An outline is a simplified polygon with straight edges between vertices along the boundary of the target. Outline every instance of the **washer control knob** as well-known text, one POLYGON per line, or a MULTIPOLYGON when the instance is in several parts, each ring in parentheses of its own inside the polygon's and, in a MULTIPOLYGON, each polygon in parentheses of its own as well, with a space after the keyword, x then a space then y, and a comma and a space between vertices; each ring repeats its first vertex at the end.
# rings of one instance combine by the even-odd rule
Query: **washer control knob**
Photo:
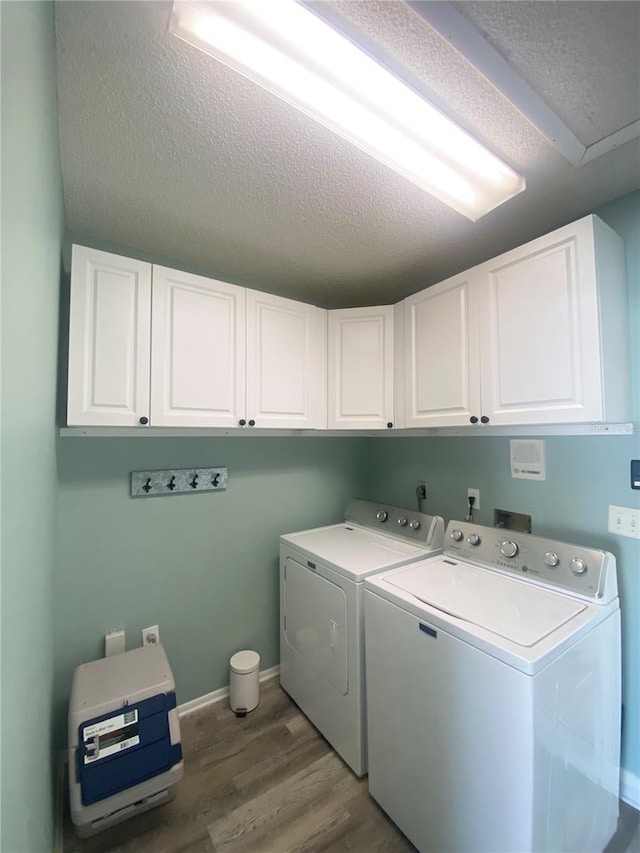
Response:
POLYGON ((472 545, 473 546, 477 546, 479 545, 481 540, 480 539, 479 535, 475 533, 471 533, 468 537, 467 539, 468 543, 472 545))
POLYGON ((377 520, 381 522, 385 522, 388 518, 388 514, 385 510, 381 510, 377 512, 376 516, 377 520))
POLYGON ((516 556, 519 550, 517 543, 510 540, 502 542, 500 549, 501 553, 506 557, 511 558, 516 556))
POLYGON ((453 529, 450 535, 450 536, 454 541, 458 542, 462 540, 463 538, 463 532, 457 529, 453 529))
POLYGON ((579 575, 586 573, 587 567, 584 561, 577 558, 571 559, 570 567, 574 574, 579 575))
POLYGON ((421 523, 419 520, 415 519, 409 523, 409 527, 413 530, 417 530, 421 527, 421 523))
POLYGON ((407 525, 408 521, 406 517, 402 517, 398 518, 397 522, 399 526, 404 527, 407 525))
POLYGON ((551 567, 556 567, 559 563, 559 558, 557 554, 553 552, 547 552, 544 556, 544 562, 546 566, 551 567))

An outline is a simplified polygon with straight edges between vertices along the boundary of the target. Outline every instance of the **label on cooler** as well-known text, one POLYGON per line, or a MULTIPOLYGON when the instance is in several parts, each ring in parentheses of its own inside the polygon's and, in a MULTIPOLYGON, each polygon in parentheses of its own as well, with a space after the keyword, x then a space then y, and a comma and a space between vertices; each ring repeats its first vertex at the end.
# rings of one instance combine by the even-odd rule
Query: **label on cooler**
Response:
POLYGON ((82 731, 82 737, 84 745, 87 751, 83 758, 85 765, 133 747, 140 743, 140 738, 138 732, 138 710, 129 711, 85 727, 82 731))

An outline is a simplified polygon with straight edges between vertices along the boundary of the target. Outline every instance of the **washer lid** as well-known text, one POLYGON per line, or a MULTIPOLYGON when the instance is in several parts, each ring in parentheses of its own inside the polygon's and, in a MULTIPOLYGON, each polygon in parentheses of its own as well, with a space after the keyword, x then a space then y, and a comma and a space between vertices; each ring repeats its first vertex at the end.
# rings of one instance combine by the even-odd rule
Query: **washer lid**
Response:
POLYGON ((384 579, 387 583, 408 593, 423 602, 450 615, 483 628, 521 646, 531 647, 584 610, 587 606, 580 602, 520 581, 512 579, 474 565, 457 562, 444 556, 417 564, 384 579))
POLYGON ((340 572, 354 578, 363 578, 368 574, 399 565, 429 555, 425 547, 405 542, 366 529, 345 524, 339 524, 334 526, 309 530, 282 536, 281 541, 303 550, 312 559, 327 563, 340 572))

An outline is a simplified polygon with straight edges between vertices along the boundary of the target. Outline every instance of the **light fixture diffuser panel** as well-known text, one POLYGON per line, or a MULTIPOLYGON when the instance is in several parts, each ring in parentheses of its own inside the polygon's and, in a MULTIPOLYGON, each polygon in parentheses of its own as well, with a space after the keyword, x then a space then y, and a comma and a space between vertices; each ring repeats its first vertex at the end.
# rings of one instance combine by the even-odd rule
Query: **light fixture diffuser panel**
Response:
POLYGON ((474 221, 525 189, 524 179, 374 59, 304 6, 292 0, 251 0, 234 2, 174 0, 170 25, 171 32, 267 89, 383 163, 419 187, 474 221))

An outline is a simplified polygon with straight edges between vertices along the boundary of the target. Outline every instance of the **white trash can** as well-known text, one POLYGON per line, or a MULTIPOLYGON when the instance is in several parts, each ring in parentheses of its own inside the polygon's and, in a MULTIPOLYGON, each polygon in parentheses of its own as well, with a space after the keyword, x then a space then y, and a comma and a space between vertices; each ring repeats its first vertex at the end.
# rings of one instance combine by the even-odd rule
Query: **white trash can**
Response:
POLYGON ((259 704, 259 674, 260 656, 256 651, 242 650, 233 655, 230 660, 230 692, 229 701, 231 709, 239 716, 245 716, 259 704))

